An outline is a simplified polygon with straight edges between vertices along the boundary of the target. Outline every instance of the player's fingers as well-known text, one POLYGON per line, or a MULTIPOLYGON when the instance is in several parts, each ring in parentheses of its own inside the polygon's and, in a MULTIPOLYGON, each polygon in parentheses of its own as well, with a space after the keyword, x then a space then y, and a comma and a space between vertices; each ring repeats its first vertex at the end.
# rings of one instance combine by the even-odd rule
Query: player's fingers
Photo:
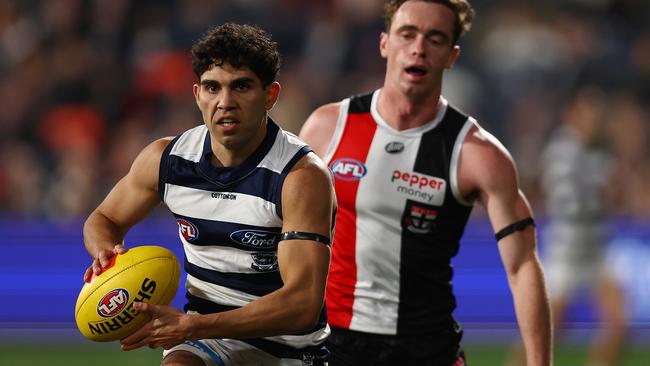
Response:
POLYGON ((136 301, 133 304, 134 309, 140 312, 146 312, 151 314, 154 319, 159 318, 166 314, 165 307, 149 303, 136 301))
POLYGON ((94 271, 92 266, 91 266, 86 269, 86 270, 83 277, 84 281, 84 282, 89 283, 92 277, 92 275, 94 271))
POLYGON ((128 351, 140 348, 149 344, 147 338, 144 338, 140 340, 140 341, 132 343, 126 343, 120 342, 121 348, 124 351, 128 351))
POLYGON ((128 249, 123 246, 125 245, 121 244, 117 244, 113 249, 113 254, 117 255, 125 253, 128 249))
POLYGON ((95 276, 96 275, 100 275, 102 271, 102 268, 101 263, 99 259, 95 259, 93 262, 92 266, 92 270, 95 276))
POLYGON ((153 309, 154 305, 139 301, 135 301, 134 303, 133 301, 133 307, 136 311, 141 312, 149 312, 154 313, 155 309, 153 309))
POLYGON ((98 260, 101 268, 106 268, 110 263, 110 259, 112 256, 110 252, 102 251, 99 255, 98 260))
POLYGON ((148 338, 150 333, 149 331, 150 325, 150 321, 141 328, 132 334, 120 340, 121 348, 126 351, 134 349, 139 348, 149 343, 148 338))

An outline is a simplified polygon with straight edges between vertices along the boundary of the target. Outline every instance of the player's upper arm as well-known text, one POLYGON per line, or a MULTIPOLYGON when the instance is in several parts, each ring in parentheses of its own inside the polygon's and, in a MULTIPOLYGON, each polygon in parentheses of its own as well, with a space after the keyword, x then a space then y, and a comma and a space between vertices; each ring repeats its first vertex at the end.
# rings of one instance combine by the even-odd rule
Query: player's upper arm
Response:
POLYGON ((514 161, 504 146, 493 136, 478 126, 474 126, 467 135, 460 154, 458 169, 459 192, 469 201, 476 199, 484 205, 492 222, 493 226, 501 228, 531 215, 530 210, 520 190, 517 171, 514 161))
POLYGON ((317 233, 329 237, 332 223, 332 215, 335 205, 335 198, 331 176, 323 161, 313 154, 306 154, 287 175, 282 191, 283 231, 305 231, 317 233))
MULTIPOLYGON (((478 126, 469 131, 461 152, 458 170, 459 188, 464 197, 473 197, 479 200, 485 207, 495 233, 507 226, 532 216, 532 211, 523 193, 520 189, 515 163, 506 148, 493 136, 478 126)), ((523 262, 534 257, 536 244, 534 227, 530 226, 505 237, 498 242, 502 257, 508 273, 514 273, 523 262)))
POLYGON ((340 110, 340 103, 330 103, 317 108, 308 118, 300 130, 299 137, 309 145, 319 157, 324 158, 330 143, 335 132, 340 110))
MULTIPOLYGON (((301 159, 287 176, 282 191, 283 232, 297 231, 304 233, 317 234, 331 239, 331 232, 334 209, 336 205, 334 191, 329 172, 322 161, 315 154, 308 154, 301 159)), ((322 306, 329 265, 330 253, 330 247, 318 241, 312 240, 282 240, 278 247, 278 256, 279 266, 285 289, 297 293, 306 311, 315 319, 318 315, 322 306)))
POLYGON ((160 200, 158 193, 158 183, 160 162, 163 152, 172 138, 162 138, 151 143, 141 151, 134 161, 129 171, 113 188, 104 200, 95 210, 109 219, 124 231, 142 219, 153 210, 160 200))

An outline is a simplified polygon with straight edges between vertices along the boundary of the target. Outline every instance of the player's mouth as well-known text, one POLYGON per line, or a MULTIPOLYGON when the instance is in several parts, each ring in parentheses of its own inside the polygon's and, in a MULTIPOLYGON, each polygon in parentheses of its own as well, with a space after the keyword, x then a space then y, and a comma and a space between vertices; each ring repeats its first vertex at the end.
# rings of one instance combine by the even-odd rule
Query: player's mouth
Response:
POLYGON ((217 125, 222 131, 227 132, 233 131, 240 123, 241 122, 233 118, 221 118, 217 120, 217 125))
POLYGON ((420 79, 427 75, 428 72, 426 68, 419 66, 410 66, 405 68, 405 70, 406 74, 414 78, 420 79))

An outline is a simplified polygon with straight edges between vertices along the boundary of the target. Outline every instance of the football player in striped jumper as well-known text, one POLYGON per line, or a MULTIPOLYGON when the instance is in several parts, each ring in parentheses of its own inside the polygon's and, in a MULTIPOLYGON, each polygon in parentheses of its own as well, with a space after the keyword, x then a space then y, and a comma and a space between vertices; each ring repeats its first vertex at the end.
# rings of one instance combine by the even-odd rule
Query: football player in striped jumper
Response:
POLYGON ((161 138, 143 149, 124 178, 120 180, 84 224, 84 243, 94 261, 86 274, 86 279, 108 265, 112 256, 125 250, 122 244, 126 231, 146 216, 162 201, 175 216, 184 250, 187 296, 186 313, 169 306, 136 303, 136 310, 152 314, 154 319, 133 334, 121 340, 122 350, 132 350, 143 346, 164 348, 162 365, 324 365, 328 353, 323 343, 329 334, 324 305, 324 296, 330 257, 330 241, 335 201, 331 177, 325 164, 296 136, 281 129, 268 115, 280 94, 280 85, 276 80, 280 62, 277 46, 264 31, 254 26, 227 23, 211 30, 192 46, 192 65, 198 79, 193 92, 204 123, 173 138, 161 138))
POLYGON ((457 40, 470 26, 474 12, 467 0, 386 0, 384 5, 386 29, 380 36, 379 51, 387 63, 383 87, 373 92, 319 107, 307 120, 300 135, 328 165, 335 178, 335 189, 339 206, 326 297, 329 323, 332 327, 330 365, 419 365, 454 366, 467 365, 460 344, 463 331, 453 317, 456 301, 452 291, 451 258, 457 254, 460 241, 474 201, 485 207, 493 228, 513 296, 518 321, 530 366, 550 365, 551 361, 551 332, 548 297, 536 246, 536 236, 531 209, 519 187, 515 164, 503 145, 471 118, 450 104, 441 94, 444 71, 452 67, 460 52, 457 40))

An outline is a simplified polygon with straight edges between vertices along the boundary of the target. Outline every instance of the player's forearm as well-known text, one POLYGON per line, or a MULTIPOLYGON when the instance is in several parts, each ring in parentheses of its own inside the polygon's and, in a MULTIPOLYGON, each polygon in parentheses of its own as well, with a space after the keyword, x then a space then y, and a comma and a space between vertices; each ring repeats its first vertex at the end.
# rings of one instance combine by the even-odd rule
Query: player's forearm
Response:
POLYGON ((514 299, 516 313, 520 330, 526 351, 527 365, 532 366, 548 366, 552 364, 552 335, 549 303, 541 268, 537 260, 531 260, 521 266, 517 272, 509 276, 514 299))
POLYGON ((192 339, 213 338, 252 338, 295 333, 307 331, 314 327, 318 320, 323 301, 323 297, 317 294, 309 294, 297 293, 281 289, 256 300, 241 308, 235 310, 201 316, 194 318, 192 326, 192 339))
POLYGON ((98 211, 96 210, 90 214, 84 225, 83 231, 84 243, 89 254, 94 258, 98 258, 98 252, 103 249, 111 250, 116 244, 122 243, 125 234, 120 230, 116 224, 98 211))

